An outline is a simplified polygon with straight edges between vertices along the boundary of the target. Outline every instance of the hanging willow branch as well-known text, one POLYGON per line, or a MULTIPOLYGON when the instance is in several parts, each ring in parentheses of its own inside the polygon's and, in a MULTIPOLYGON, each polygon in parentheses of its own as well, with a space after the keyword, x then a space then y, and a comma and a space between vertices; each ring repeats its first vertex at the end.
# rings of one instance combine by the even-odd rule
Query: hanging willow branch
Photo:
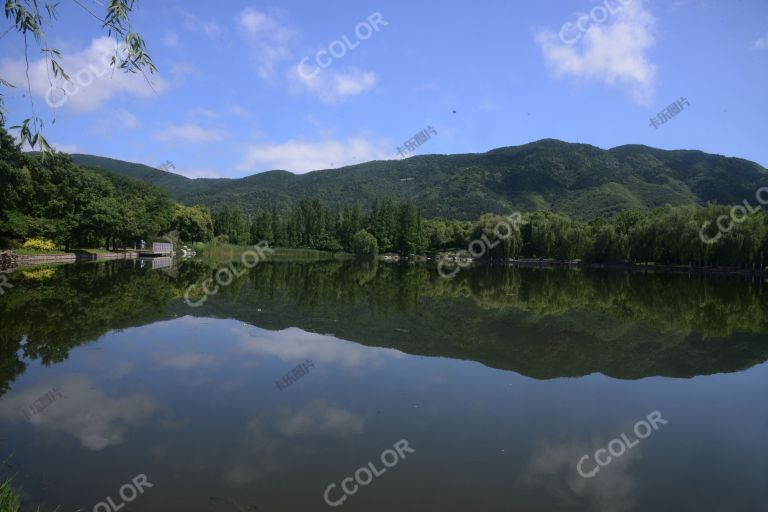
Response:
MULTIPOLYGON (((43 121, 36 113, 29 75, 29 35, 34 40, 45 60, 49 83, 57 78, 72 82, 61 61, 61 53, 56 49, 48 46, 45 26, 57 21, 59 3, 43 3, 39 0, 5 0, 5 17, 12 24, 0 35, 0 39, 14 29, 20 34, 24 41, 24 51, 27 87, 30 103, 31 117, 26 119, 19 125, 10 128, 18 130, 19 146, 27 145, 32 149, 38 148, 44 154, 51 151, 51 147, 43 136, 43 121)), ((115 38, 117 49, 111 59, 111 66, 124 72, 141 73, 154 92, 154 88, 147 75, 147 70, 151 74, 159 71, 153 62, 143 38, 131 28, 131 17, 138 0, 111 0, 107 2, 105 16, 100 16, 80 0, 71 0, 74 4, 99 21, 101 29, 106 31, 109 36, 115 38)), ((15 88, 16 86, 0 77, 0 126, 6 123, 5 97, 2 88, 15 88)))

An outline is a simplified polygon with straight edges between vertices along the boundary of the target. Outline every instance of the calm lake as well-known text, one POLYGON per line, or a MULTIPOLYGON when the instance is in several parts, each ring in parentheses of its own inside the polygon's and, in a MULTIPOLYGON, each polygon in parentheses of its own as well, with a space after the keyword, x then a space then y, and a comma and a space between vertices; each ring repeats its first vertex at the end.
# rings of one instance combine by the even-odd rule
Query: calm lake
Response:
POLYGON ((239 276, 195 308, 183 300, 189 286, 212 276, 224 263, 196 258, 159 270, 135 261, 29 268, 11 273, 0 300, 0 477, 13 477, 30 510, 91 511, 405 511, 768 511, 768 284, 743 278, 548 269, 470 268, 450 280, 439 277, 433 264, 382 264, 347 261, 265 261, 248 270, 235 263, 239 276))

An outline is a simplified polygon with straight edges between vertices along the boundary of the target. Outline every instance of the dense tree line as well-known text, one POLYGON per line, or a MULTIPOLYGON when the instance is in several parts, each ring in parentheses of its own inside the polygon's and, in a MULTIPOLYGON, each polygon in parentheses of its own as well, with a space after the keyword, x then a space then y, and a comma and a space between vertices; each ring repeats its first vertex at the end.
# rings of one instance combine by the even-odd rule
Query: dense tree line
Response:
POLYGON ((502 230, 503 239, 495 246, 496 226, 509 220, 500 216, 486 215, 475 225, 471 239, 478 239, 483 235, 495 245, 484 256, 491 259, 522 258, 549 258, 559 260, 583 260, 589 262, 646 264, 651 263, 717 266, 765 267, 768 254, 768 215, 761 209, 745 215, 734 215, 731 207, 710 204, 705 207, 688 206, 676 207, 667 206, 649 211, 626 211, 609 218, 585 222, 552 212, 536 212, 523 216, 523 222, 510 231, 510 237, 502 230))
POLYGON ((553 212, 539 211, 513 218, 490 214, 484 215, 476 223, 423 218, 413 203, 378 202, 366 213, 359 206, 333 210, 325 206, 317 199, 304 199, 294 208, 286 212, 257 210, 248 216, 238 208, 225 208, 214 213, 214 232, 232 243, 251 244, 264 240, 277 247, 343 251, 368 255, 386 252, 410 254, 461 250, 466 255, 480 252, 472 248, 473 241, 483 240, 487 249, 480 257, 488 259, 541 258, 607 263, 650 263, 728 266, 765 266, 768 253, 768 216, 762 209, 732 219, 732 208, 720 205, 665 207, 649 211, 626 211, 609 218, 586 222, 553 212))
POLYGON ((228 242, 238 244, 252 244, 265 240, 275 247, 304 248, 331 251, 343 251, 373 255, 382 252, 395 252, 403 254, 423 253, 431 249, 446 249, 464 242, 471 231, 472 224, 468 222, 433 220, 424 220, 419 210, 411 203, 398 203, 388 200, 374 203, 370 211, 364 212, 360 206, 346 207, 336 210, 329 208, 316 199, 302 199, 297 206, 287 211, 258 209, 246 215, 239 207, 230 208, 226 206, 213 213, 214 233, 228 242))
POLYGON ((174 205, 165 192, 146 183, 103 171, 75 166, 67 156, 59 154, 49 154, 44 157, 22 153, 13 139, 0 126, 0 239, 17 241, 33 238, 42 238, 52 240, 63 249, 132 246, 141 240, 151 240, 173 229, 178 230, 183 240, 191 241, 205 241, 212 237, 211 215, 205 208, 174 205))

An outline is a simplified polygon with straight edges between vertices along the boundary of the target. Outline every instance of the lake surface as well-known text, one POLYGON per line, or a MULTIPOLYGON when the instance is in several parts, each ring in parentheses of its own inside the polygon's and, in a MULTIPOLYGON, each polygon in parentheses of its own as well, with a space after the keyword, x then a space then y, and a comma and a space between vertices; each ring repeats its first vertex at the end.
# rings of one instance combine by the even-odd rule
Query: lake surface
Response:
POLYGON ((249 270, 234 265, 242 275, 194 308, 183 300, 189 286, 211 276, 223 263, 192 259, 162 270, 131 261, 24 269, 7 276, 12 287, 0 297, 0 448, 3 477, 13 476, 31 510, 40 504, 44 510, 131 511, 507 511, 764 511, 768 503, 768 284, 736 278, 548 269, 471 268, 446 281, 429 264, 363 264, 349 261, 263 262, 249 270))

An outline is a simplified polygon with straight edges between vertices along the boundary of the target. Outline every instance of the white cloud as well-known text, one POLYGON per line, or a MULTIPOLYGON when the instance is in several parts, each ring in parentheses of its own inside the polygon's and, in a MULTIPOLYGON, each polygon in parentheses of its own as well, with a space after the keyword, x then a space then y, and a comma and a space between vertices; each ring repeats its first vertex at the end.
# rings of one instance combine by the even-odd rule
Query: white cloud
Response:
POLYGON ((648 60, 647 51, 655 43, 653 34, 656 18, 645 8, 644 0, 635 0, 624 5, 602 25, 591 21, 581 39, 570 45, 562 41, 557 33, 549 29, 541 31, 536 35, 536 41, 541 47, 548 62, 554 69, 558 76, 569 75, 576 77, 601 81, 611 86, 625 88, 632 98, 640 104, 649 104, 651 99, 657 67, 648 60))
POLYGON ((177 48, 179 45, 179 36, 175 32, 171 31, 167 31, 164 35, 162 39, 162 44, 168 47, 173 48, 177 48))
POLYGON ((348 409, 321 401, 315 401, 304 404, 298 404, 292 409, 284 407, 274 413, 263 413, 252 418, 237 441, 233 451, 235 460, 231 469, 224 471, 224 480, 232 486, 241 486, 254 483, 269 474, 285 470, 291 461, 301 460, 309 455, 305 445, 296 442, 298 438, 316 437, 333 438, 341 438, 362 434, 365 430, 365 422, 363 418, 348 409))
POLYGON ((695 7, 706 9, 710 6, 708 0, 673 0, 670 6, 672 10, 681 8, 685 8, 691 5, 695 7))
POLYGON ((221 111, 214 110, 202 107, 198 107, 193 109, 188 113, 188 117, 194 119, 204 118, 209 120, 221 118, 221 111))
POLYGON ((244 157, 236 167, 239 171, 256 172, 271 170, 287 170, 293 172, 300 173, 365 162, 372 160, 390 159, 394 158, 391 148, 387 141, 373 141, 363 137, 350 137, 345 140, 335 140, 331 139, 314 142, 295 140, 274 144, 251 144, 247 146, 244 157))
POLYGON ((201 75, 200 70, 195 66, 191 64, 185 63, 178 63, 171 66, 170 73, 182 79, 186 78, 188 76, 197 76, 201 75))
POLYGON ((84 448, 94 451, 99 451, 109 446, 122 444, 128 426, 136 426, 147 420, 159 407, 153 399, 140 395, 134 395, 121 398, 109 397, 100 390, 85 376, 72 374, 65 377, 51 386, 39 386, 20 392, 11 391, 0 403, 0 419, 23 420, 21 411, 54 387, 63 395, 41 412, 30 416, 29 422, 37 428, 63 432, 76 437, 84 448))
POLYGON ((112 111, 106 111, 96 119, 89 129, 91 133, 99 137, 114 137, 126 130, 139 129, 142 125, 141 121, 133 114, 127 110, 123 109, 119 109, 112 111))
POLYGON ((347 68, 341 72, 330 69, 321 70, 317 68, 312 69, 306 66, 302 67, 297 66, 289 72, 289 77, 299 84, 306 90, 316 95, 322 101, 326 103, 334 103, 344 97, 358 95, 374 87, 378 81, 375 73, 357 68, 347 68))
POLYGON ((156 135, 156 138, 161 141, 198 143, 215 142, 225 139, 228 135, 226 131, 215 129, 207 129, 195 124, 189 123, 183 125, 171 126, 163 130, 156 135))
POLYGON ((243 118, 250 118, 254 115, 251 111, 244 107, 237 105, 231 105, 229 108, 230 113, 235 116, 243 118))
POLYGON ((282 435, 289 438, 316 436, 338 436, 343 437, 353 434, 360 434, 364 431, 365 423, 362 418, 348 410, 318 401, 310 404, 298 411, 283 409, 278 412, 274 428, 282 435))
POLYGON ((238 25, 249 45, 251 50, 251 58, 255 63, 259 76, 263 79, 268 79, 274 76, 277 65, 282 62, 291 58, 292 54, 289 48, 289 44, 296 34, 269 16, 253 8, 246 8, 238 15, 238 25))
MULTIPOLYGON (((84 112, 97 110, 114 96, 124 94, 148 98, 165 91, 168 86, 167 82, 156 75, 145 76, 140 73, 129 73, 114 69, 111 65, 110 58, 116 54, 116 45, 114 40, 107 37, 92 39, 89 47, 79 52, 62 55, 60 62, 72 81, 68 82, 61 78, 54 78, 44 59, 31 61, 29 65, 30 84, 33 94, 41 97, 53 108, 69 108, 77 112, 84 112), (153 86, 147 83, 148 78, 153 86)), ((24 59, 2 59, 0 63, 0 75, 18 87, 26 84, 26 65, 24 59)))
POLYGON ((229 114, 241 118, 249 118, 253 117, 253 113, 246 108, 235 104, 227 104, 229 105, 218 107, 215 109, 200 107, 194 108, 189 113, 189 118, 221 119, 229 114))
MULTIPOLYGON (((267 80, 272 79, 276 74, 280 65, 294 58, 292 49, 298 36, 296 32, 263 12, 249 7, 240 12, 238 19, 238 27, 250 50, 250 57, 260 78, 267 80)), ((300 66, 291 65, 286 73, 290 84, 296 89, 308 91, 327 103, 334 103, 342 98, 358 95, 373 88, 378 81, 375 72, 354 68, 350 68, 340 71, 309 66, 305 63, 300 66)))
POLYGON ((768 47, 768 34, 766 34, 766 35, 756 40, 753 45, 753 49, 756 50, 760 50, 767 49, 768 47))
POLYGON ((169 367, 181 370, 188 370, 196 368, 213 366, 217 364, 217 360, 214 356, 198 353, 181 353, 159 354, 153 354, 153 359, 160 364, 169 367))
POLYGON ((334 91, 340 96, 356 95, 374 86, 376 82, 376 75, 372 72, 358 70, 354 72, 346 74, 339 74, 334 77, 334 91))
POLYGON ((548 495, 558 496, 565 507, 569 508, 588 499, 591 505, 589 509, 598 512, 630 512, 635 509, 637 483, 629 471, 631 466, 640 456, 639 446, 620 457, 613 458, 609 466, 602 467, 600 473, 591 479, 583 478, 577 473, 576 466, 581 457, 586 454, 594 454, 599 445, 592 443, 571 444, 543 444, 535 451, 527 468, 521 477, 522 482, 532 486, 544 486, 548 495))
POLYGON ((139 119, 134 115, 126 110, 122 109, 117 110, 115 114, 117 118, 120 125, 126 128, 132 129, 136 129, 141 127, 141 123, 139 119))
POLYGON ((181 15, 184 19, 185 27, 192 32, 201 32, 208 38, 213 39, 219 36, 222 30, 220 26, 214 22, 202 20, 197 17, 188 11, 180 10, 181 15))

